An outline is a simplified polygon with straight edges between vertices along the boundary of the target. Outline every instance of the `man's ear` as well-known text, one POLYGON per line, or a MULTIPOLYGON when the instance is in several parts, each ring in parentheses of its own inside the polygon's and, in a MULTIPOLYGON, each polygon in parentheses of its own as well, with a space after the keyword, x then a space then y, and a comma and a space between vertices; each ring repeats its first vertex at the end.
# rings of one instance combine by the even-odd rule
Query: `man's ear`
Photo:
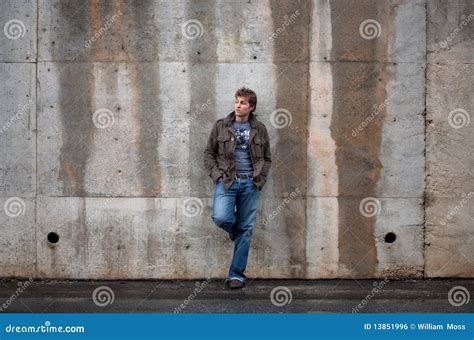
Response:
POLYGON ((249 104, 249 105, 251 108, 250 112, 253 112, 255 108, 256 107, 252 104, 249 104))

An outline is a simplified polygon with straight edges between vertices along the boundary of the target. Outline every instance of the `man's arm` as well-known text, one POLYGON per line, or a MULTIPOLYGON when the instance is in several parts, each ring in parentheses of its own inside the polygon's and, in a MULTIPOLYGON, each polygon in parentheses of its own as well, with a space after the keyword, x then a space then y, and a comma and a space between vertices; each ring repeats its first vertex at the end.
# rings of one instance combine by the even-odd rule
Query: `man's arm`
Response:
POLYGON ((267 129, 266 129, 265 125, 263 125, 264 133, 264 164, 261 171, 261 176, 266 180, 272 162, 271 157, 270 141, 267 129))
POLYGON ((217 121, 212 129, 204 151, 204 166, 207 171, 209 175, 215 183, 220 178, 221 174, 218 168, 217 161, 218 146, 217 137, 217 121))

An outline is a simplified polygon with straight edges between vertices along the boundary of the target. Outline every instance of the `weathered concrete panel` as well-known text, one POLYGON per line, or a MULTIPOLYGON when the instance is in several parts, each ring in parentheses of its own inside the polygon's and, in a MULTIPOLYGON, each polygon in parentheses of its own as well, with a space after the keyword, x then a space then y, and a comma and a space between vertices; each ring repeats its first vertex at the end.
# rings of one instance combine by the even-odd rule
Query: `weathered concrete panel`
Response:
POLYGON ((36 241, 35 218, 35 199, 30 197, 23 197, 13 196, 11 197, 0 197, 0 234, 2 235, 0 239, 0 275, 3 277, 36 277, 36 241))
POLYGON ((374 61, 397 62, 424 62, 425 56, 425 0, 403 0, 391 1, 369 0, 338 0, 334 1, 320 0, 315 0, 312 16, 312 48, 311 61, 374 61))
POLYGON ((284 8, 285 12, 272 13, 269 1, 170 1, 166 2, 154 0, 138 1, 131 0, 107 3, 58 0, 54 1, 40 1, 39 20, 39 59, 43 61, 120 61, 132 59, 138 61, 212 61, 215 54, 221 62, 244 62, 249 63, 267 61, 284 62, 307 59, 307 39, 311 1, 300 1, 272 0, 271 4, 278 8, 284 8), (284 55, 273 54, 273 41, 283 33, 288 33, 292 38, 291 44, 298 48, 286 48, 284 55), (235 15, 237 7, 239 15, 235 15))
POLYGON ((32 62, 36 61, 37 24, 37 5, 36 1, 25 1, 5 0, 1 2, 0 19, 0 62, 32 62))
POLYGON ((307 274, 307 278, 338 278, 340 274, 339 269, 338 233, 339 227, 338 198, 334 197, 307 197, 307 203, 308 221, 307 225, 306 240, 307 274))
POLYGON ((268 277, 282 278, 289 277, 302 278, 306 277, 306 222, 305 210, 306 200, 301 190, 295 189, 282 199, 267 199, 260 202, 257 221, 254 231, 250 253, 248 266, 249 274, 253 277, 270 278, 268 277))
POLYGON ((308 224, 307 245, 308 277, 344 277, 366 278, 398 275, 407 277, 423 275, 423 209, 422 200, 424 188, 424 101, 425 53, 423 44, 425 40, 424 1, 403 1, 391 2, 369 1, 316 1, 312 14, 312 37, 309 85, 310 116, 308 126, 308 201, 308 224), (360 203, 367 199, 371 208, 384 208, 380 216, 368 218, 361 213, 360 203), (387 247, 384 238, 390 228, 400 239, 387 247), (405 258, 407 251, 415 255, 411 258, 405 258), (399 207, 405 208, 400 219, 399 207))
POLYGON ((472 277, 474 265, 474 248, 473 244, 474 238, 473 230, 474 210, 474 191, 465 190, 465 193, 458 198, 432 198, 427 202, 426 209, 426 232, 425 277, 472 277))
MULTIPOLYGON (((225 277, 232 254, 233 244, 225 233, 210 222, 212 200, 194 197, 180 198, 63 198, 39 196, 38 207, 38 273, 45 277, 78 278, 182 278, 225 277), (47 235, 52 232, 59 234, 59 241, 54 244, 48 242, 47 235)), ((305 237, 305 227, 301 220, 304 215, 304 202, 301 197, 293 196, 287 202, 276 199, 265 201, 259 209, 258 219, 249 259, 249 274, 255 277, 305 277, 305 255, 304 251, 305 237), (286 229, 279 228, 284 223, 288 224, 286 229), (287 218, 288 214, 292 216, 291 222, 287 218), (281 213, 284 208, 290 213, 281 213)))
MULTIPOLYGON (((165 102, 169 111, 175 108, 176 102, 169 100, 168 91, 172 91, 174 87, 169 87, 161 92, 151 85, 159 83, 161 69, 152 64, 76 63, 72 64, 54 63, 40 63, 38 74, 41 84, 39 94, 39 192, 51 195, 79 196, 88 195, 110 195, 155 196, 161 193, 161 172, 157 150, 158 144, 165 135, 161 119, 163 115, 161 100, 165 102)), ((168 132, 179 136, 182 123, 188 121, 182 106, 179 114, 169 124, 177 126, 168 132)), ((182 143, 182 138, 177 138, 175 142, 182 143)), ((170 66, 181 69, 178 64, 170 66)), ((176 75, 175 80, 180 81, 176 75)))
POLYGON ((226 271, 222 257, 230 257, 233 243, 223 234, 209 223, 209 199, 189 198, 182 199, 174 198, 157 199, 153 198, 56 198, 39 196, 38 207, 38 269, 40 274, 46 277, 81 278, 184 278, 218 276, 225 276, 226 271), (59 242, 52 244, 48 243, 46 237, 51 231, 59 234, 59 242), (51 214, 51 211, 61 211, 61 214, 51 214))
POLYGON ((471 90, 474 79, 474 65, 430 65, 427 74, 427 188, 429 196, 439 197, 460 197, 463 192, 474 191, 474 161, 471 155, 474 148, 474 124, 470 122, 474 109, 474 97, 471 90))
POLYGON ((376 184, 375 195, 385 197, 422 197, 424 188, 424 124, 422 116, 424 108, 424 65, 416 63, 404 63, 396 65, 377 64, 371 66, 364 63, 337 63, 313 62, 311 66, 311 77, 309 139, 309 189, 309 195, 320 196, 367 196, 367 187, 376 184), (342 192, 338 185, 338 167, 334 158, 338 155, 351 158, 351 163, 346 165, 354 170, 345 172, 349 186, 342 192), (334 107, 336 95, 345 99, 345 106, 336 118, 334 107), (376 153, 369 149, 375 146, 371 139, 375 132, 380 134, 380 150, 376 153), (380 168, 380 178, 374 184, 367 172, 374 167, 380 168), (331 127, 336 123, 340 125, 338 141, 331 136, 331 127), (385 90, 386 96, 371 97, 365 94, 370 92, 375 94, 385 90), (385 86, 377 81, 376 77, 388 79, 385 86), (339 75, 344 78, 335 80, 339 75))
POLYGON ((427 167, 426 171, 427 185, 426 216, 426 277, 472 277, 474 271, 472 239, 473 213, 472 195, 474 195, 474 163, 471 152, 474 147, 472 116, 474 109, 474 100, 471 89, 474 78, 474 69, 472 64, 474 59, 474 3, 470 1, 443 1, 435 0, 427 3, 428 66, 427 73, 427 114, 426 149, 427 167))
POLYGON ((9 63, 0 63, 0 76, 2 80, 2 90, 0 94, 0 141, 0 196, 14 196, 35 197, 36 165, 36 143, 35 139, 36 123, 36 99, 35 64, 9 63))
POLYGON ((474 63, 474 2, 470 1, 454 0, 431 0, 427 2, 427 42, 428 62, 434 64, 443 64, 474 63))
POLYGON ((377 273, 378 277, 391 277, 404 278, 408 277, 419 278, 423 277, 424 263, 424 237, 423 233, 424 221, 423 198, 380 198, 380 207, 381 205, 380 213, 376 215, 375 236, 378 260, 377 273))
POLYGON ((374 234, 372 236, 375 240, 376 249, 370 249, 367 243, 362 239, 363 235, 357 234, 355 225, 349 225, 347 229, 340 226, 339 213, 339 205, 343 205, 346 209, 350 209, 353 215, 361 215, 363 211, 359 209, 361 199, 339 197, 309 197, 307 205, 308 214, 307 239, 306 249, 308 268, 307 278, 366 278, 360 275, 360 269, 366 265, 375 265, 374 271, 376 277, 421 277, 423 273, 423 212, 420 208, 423 204, 423 199, 387 198, 378 198, 379 208, 378 213, 373 216, 363 216, 367 228, 370 224, 372 219, 375 220, 374 234), (360 261, 352 267, 340 262, 340 253, 352 247, 351 251, 355 256, 360 253, 360 261), (338 243, 340 229, 344 229, 348 236, 344 239, 351 242, 342 244, 338 243), (372 251, 377 255, 375 264, 370 262, 372 251), (395 234, 395 240, 391 241, 389 233, 395 234))

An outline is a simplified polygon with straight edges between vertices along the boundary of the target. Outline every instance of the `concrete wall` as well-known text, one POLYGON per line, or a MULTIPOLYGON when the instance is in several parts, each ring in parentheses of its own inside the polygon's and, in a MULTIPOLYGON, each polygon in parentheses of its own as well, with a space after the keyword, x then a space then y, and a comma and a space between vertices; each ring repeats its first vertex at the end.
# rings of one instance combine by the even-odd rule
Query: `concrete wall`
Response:
POLYGON ((472 230, 474 184, 472 171, 473 124, 458 125, 458 115, 468 120, 474 103, 471 93, 474 24, 469 18, 474 9, 464 1, 380 0, 139 1, 6 1, 1 4, 0 75, 2 80, 0 129, 0 276, 56 278, 186 278, 225 277, 233 245, 210 221, 214 186, 203 167, 202 152, 213 122, 231 112, 234 90, 245 84, 258 93, 257 117, 266 124, 271 140, 273 164, 261 198, 248 267, 249 277, 286 278, 474 277, 472 230))
POLYGON ((474 99, 472 88, 474 77, 474 1, 428 1, 427 6, 427 90, 426 101, 427 109, 426 124, 427 128, 426 141, 427 186, 426 193, 426 241, 425 261, 426 275, 430 277, 474 277, 474 157, 471 152, 474 148, 474 122, 469 123, 474 111, 474 99))

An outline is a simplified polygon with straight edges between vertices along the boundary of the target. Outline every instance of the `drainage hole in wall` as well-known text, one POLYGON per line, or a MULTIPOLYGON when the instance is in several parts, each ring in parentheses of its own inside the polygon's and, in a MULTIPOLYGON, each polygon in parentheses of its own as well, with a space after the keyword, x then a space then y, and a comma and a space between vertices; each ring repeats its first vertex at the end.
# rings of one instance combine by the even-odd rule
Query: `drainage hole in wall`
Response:
POLYGON ((385 239, 386 244, 387 243, 392 243, 396 240, 396 236, 395 233, 391 232, 390 232, 386 234, 384 239, 385 239))
POLYGON ((54 232, 50 232, 47 236, 48 243, 49 242, 54 244, 57 243, 59 240, 59 236, 58 234, 54 232))

